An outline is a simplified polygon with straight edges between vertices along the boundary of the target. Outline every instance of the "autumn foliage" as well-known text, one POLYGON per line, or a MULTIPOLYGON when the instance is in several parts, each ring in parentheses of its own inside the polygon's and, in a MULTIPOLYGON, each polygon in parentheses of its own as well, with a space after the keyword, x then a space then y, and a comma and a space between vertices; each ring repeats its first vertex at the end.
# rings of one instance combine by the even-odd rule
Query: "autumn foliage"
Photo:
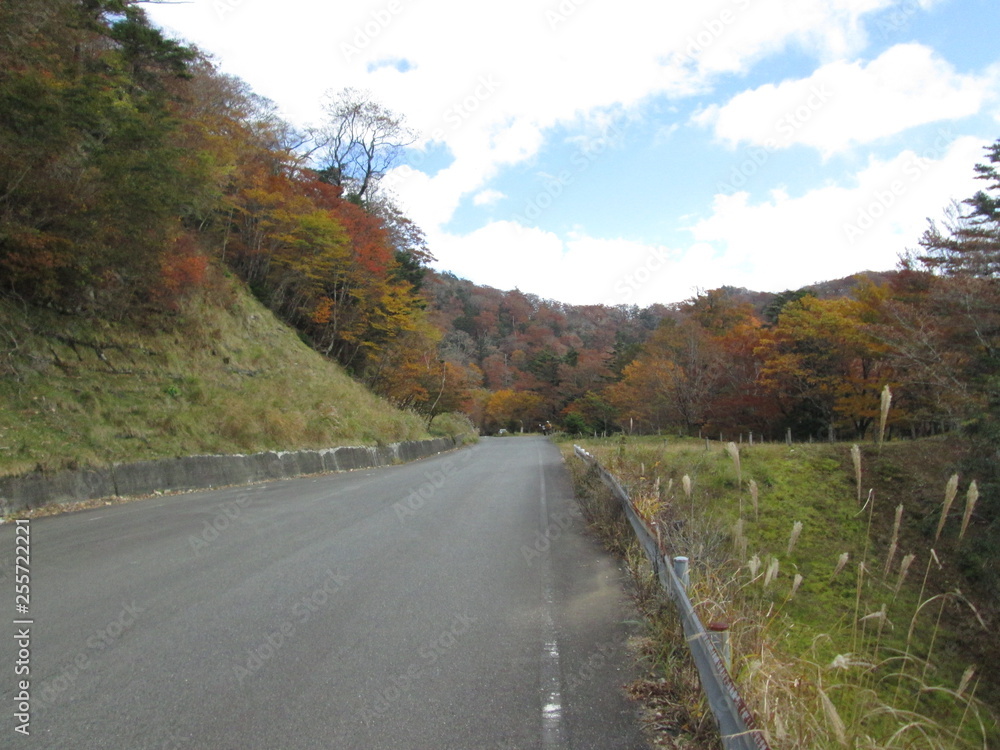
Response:
POLYGON ((23 297, 68 309, 86 307, 117 315, 147 300, 158 288, 174 241, 181 231, 186 208, 201 187, 183 167, 183 129, 176 109, 194 52, 152 30, 138 6, 126 1, 79 2, 57 0, 0 4, 0 27, 8 31, 0 55, 0 282, 23 297))
POLYGON ((376 115, 366 143, 386 143, 381 162, 360 174, 348 174, 358 162, 334 129, 303 134, 277 116, 274 106, 200 54, 153 29, 135 0, 24 0, 0 5, 0 27, 10 30, 0 51, 0 286, 28 302, 99 316, 176 314, 190 294, 205 293, 213 270, 233 272, 309 343, 394 403, 433 419, 443 411, 464 410, 486 431, 562 426, 574 432, 635 432, 777 439, 871 439, 885 385, 894 393, 887 434, 918 436, 964 429, 999 443, 996 348, 998 339, 998 143, 987 149, 987 162, 976 167, 984 189, 957 207, 943 226, 930 225, 915 253, 895 273, 858 277, 839 289, 811 288, 767 296, 721 287, 680 303, 647 307, 570 306, 521 292, 490 289, 426 268, 432 257, 421 232, 378 188, 378 178, 401 152, 387 135, 406 133, 400 118, 351 92, 352 112, 376 115), (329 156, 311 163, 311 152, 329 156))
MULTIPOLYGON (((232 269, 282 318, 299 329, 304 338, 369 384, 386 388, 400 404, 416 406, 421 400, 402 392, 406 378, 386 378, 386 362, 415 358, 397 351, 409 342, 421 350, 427 343, 413 332, 426 329, 420 283, 430 255, 419 230, 386 199, 346 200, 340 189, 306 167, 307 138, 276 116, 274 105, 253 93, 243 82, 223 74, 195 50, 169 39, 151 25, 135 0, 26 0, 0 4, 0 27, 10 31, 0 52, 0 286, 28 301, 95 316, 146 316, 178 312, 185 297, 204 289, 211 265, 232 269)), ((435 404, 454 403, 440 393, 435 404)), ((427 389, 414 379, 409 386, 427 389)))

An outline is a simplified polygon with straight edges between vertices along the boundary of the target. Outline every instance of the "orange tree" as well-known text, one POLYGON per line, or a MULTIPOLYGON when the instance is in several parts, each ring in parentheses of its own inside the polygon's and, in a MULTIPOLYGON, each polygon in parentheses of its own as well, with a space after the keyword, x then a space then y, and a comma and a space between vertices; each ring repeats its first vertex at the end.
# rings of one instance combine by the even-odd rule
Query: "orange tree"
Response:
POLYGON ((232 198, 231 223, 227 242, 229 259, 262 298, 285 319, 300 329, 320 352, 335 359, 362 379, 370 376, 369 369, 377 367, 385 348, 415 327, 416 315, 422 304, 408 275, 400 272, 400 262, 382 219, 339 197, 339 188, 313 179, 312 175, 284 168, 274 155, 265 152, 256 164, 247 164, 232 198))
POLYGON ((723 353, 716 336, 689 312, 678 322, 669 318, 663 320, 642 347, 639 355, 623 369, 621 380, 607 390, 608 399, 621 411, 622 427, 639 425, 641 430, 658 431, 677 428, 687 434, 701 427, 708 421, 711 408, 721 382, 723 353))
POLYGON ((505 389, 491 393, 486 402, 483 413, 483 428, 489 433, 502 428, 512 431, 533 431, 539 421, 543 419, 545 411, 545 401, 541 396, 532 392, 505 389))
POLYGON ((759 383, 772 393, 782 414, 785 425, 800 433, 815 435, 825 431, 832 439, 838 427, 848 429, 854 437, 862 439, 879 414, 881 390, 893 376, 886 355, 888 350, 866 327, 867 306, 859 301, 846 298, 827 300, 806 296, 785 306, 776 325, 762 340, 755 353, 763 359, 759 383))
POLYGON ((390 346, 383 347, 377 358, 371 360, 366 380, 372 388, 401 408, 414 410, 425 417, 429 426, 438 414, 465 409, 471 393, 482 381, 482 375, 474 365, 466 365, 442 358, 441 345, 442 331, 430 323, 423 313, 416 317, 413 328, 396 337, 390 346))
POLYGON ((678 408, 678 396, 686 387, 686 377, 684 371, 669 359, 654 355, 641 355, 625 367, 621 380, 607 388, 604 393, 607 399, 617 410, 619 423, 625 430, 637 429, 643 432, 658 432, 676 427, 683 419, 678 408))
POLYGON ((770 333, 757 318, 750 316, 722 333, 716 340, 720 355, 717 359, 718 381, 713 393, 705 429, 708 434, 736 434, 751 433, 762 436, 780 437, 780 419, 781 415, 773 393, 760 378, 764 363, 758 349, 770 333))

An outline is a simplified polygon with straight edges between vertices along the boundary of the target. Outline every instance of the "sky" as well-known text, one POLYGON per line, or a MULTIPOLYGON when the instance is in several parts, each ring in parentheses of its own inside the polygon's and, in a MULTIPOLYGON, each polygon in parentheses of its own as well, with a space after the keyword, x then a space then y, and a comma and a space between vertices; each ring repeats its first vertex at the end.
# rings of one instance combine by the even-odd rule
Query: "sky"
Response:
POLYGON ((403 117, 417 138, 381 184, 426 234, 437 268, 474 282, 574 304, 671 304, 724 285, 776 292, 866 271, 891 270, 918 242, 929 221, 984 186, 973 170, 1000 135, 1000 8, 995 0, 605 0, 361 0, 348 4, 302 0, 193 0, 143 6, 155 24, 214 55, 219 67, 275 102, 284 118, 298 127, 323 124, 325 102, 347 86, 359 89, 403 117))

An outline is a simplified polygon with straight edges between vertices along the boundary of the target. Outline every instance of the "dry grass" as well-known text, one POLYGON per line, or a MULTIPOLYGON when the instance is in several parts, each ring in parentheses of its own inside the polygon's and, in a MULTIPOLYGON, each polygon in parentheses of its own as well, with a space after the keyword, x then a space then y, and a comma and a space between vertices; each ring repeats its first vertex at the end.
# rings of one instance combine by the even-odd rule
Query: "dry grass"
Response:
POLYGON ((631 650, 645 674, 624 687, 627 693, 642 706, 641 714, 648 731, 651 746, 671 750, 721 750, 722 744, 701 691, 697 671, 685 644, 681 624, 672 607, 665 604, 648 560, 638 543, 621 507, 601 481, 596 471, 587 468, 581 460, 573 459, 568 461, 580 507, 591 529, 600 537, 607 548, 622 559, 632 582, 632 597, 644 620, 646 634, 631 641, 631 650))
POLYGON ((945 492, 945 499, 942 507, 938 525, 935 534, 935 542, 938 541, 946 523, 952 505, 957 494, 959 478, 958 474, 953 474, 946 485, 945 492))
POLYGON ((892 400, 892 394, 888 385, 885 385, 881 394, 880 405, 880 417, 878 439, 878 449, 881 452, 884 441, 886 427, 892 400))
POLYGON ((979 492, 976 480, 972 480, 967 492, 966 505, 963 515, 961 527, 959 535, 959 540, 964 539, 966 533, 973 513, 977 504, 979 497, 979 492))
POLYGON ((338 366, 315 353, 289 328, 280 323, 234 280, 220 275, 210 293, 188 300, 180 314, 120 324, 22 307, 10 301, 0 301, 0 326, 5 349, 0 356, 0 474, 18 474, 38 468, 55 469, 203 453, 232 453, 279 449, 318 448, 341 444, 374 444, 426 437, 421 418, 395 409, 351 379, 338 366))
POLYGON ((857 501, 860 505, 862 498, 862 467, 860 447, 856 444, 851 447, 851 454, 855 477, 857 497, 857 501))
MULTIPOLYGON (((692 595, 703 621, 724 620, 731 623, 735 678, 776 748, 981 748, 999 739, 995 718, 978 696, 980 669, 961 662, 959 632, 982 631, 986 624, 966 597, 954 588, 934 549, 916 544, 904 503, 888 506, 871 490, 860 510, 851 495, 860 496, 861 449, 768 446, 746 449, 733 483, 734 450, 728 445, 707 452, 689 445, 648 440, 611 453, 597 444, 585 445, 642 501, 642 514, 657 522, 671 553, 692 559, 692 595), (683 494, 661 493, 654 505, 644 487, 646 475, 635 471, 640 462, 662 477, 680 477, 683 494), (751 485, 753 515, 744 514, 743 479, 749 474, 751 485), (829 457, 840 449, 854 471, 838 478, 839 462, 829 457), (923 563, 922 578, 909 575, 917 560, 923 563), (802 517, 787 528, 793 513, 802 517)), ((939 518, 947 520, 954 497, 948 488, 939 518)), ((975 505, 971 486, 963 519, 975 505)))

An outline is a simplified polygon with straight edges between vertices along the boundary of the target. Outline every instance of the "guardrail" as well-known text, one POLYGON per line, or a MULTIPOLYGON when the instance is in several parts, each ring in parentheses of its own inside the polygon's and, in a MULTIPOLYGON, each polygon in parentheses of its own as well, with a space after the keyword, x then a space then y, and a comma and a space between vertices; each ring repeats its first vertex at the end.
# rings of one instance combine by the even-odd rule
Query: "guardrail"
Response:
POLYGON ((711 710, 718 724, 724 748, 728 750, 771 750, 762 730, 756 727, 752 714, 740 696, 726 666, 726 661, 714 642, 713 633, 704 628, 687 595, 687 558, 680 557, 672 558, 662 549, 657 537, 635 509, 629 496, 617 479, 598 462, 595 457, 579 446, 574 446, 575 454, 589 465, 595 467, 601 479, 619 501, 663 588, 676 606, 682 622, 683 630, 711 710))

